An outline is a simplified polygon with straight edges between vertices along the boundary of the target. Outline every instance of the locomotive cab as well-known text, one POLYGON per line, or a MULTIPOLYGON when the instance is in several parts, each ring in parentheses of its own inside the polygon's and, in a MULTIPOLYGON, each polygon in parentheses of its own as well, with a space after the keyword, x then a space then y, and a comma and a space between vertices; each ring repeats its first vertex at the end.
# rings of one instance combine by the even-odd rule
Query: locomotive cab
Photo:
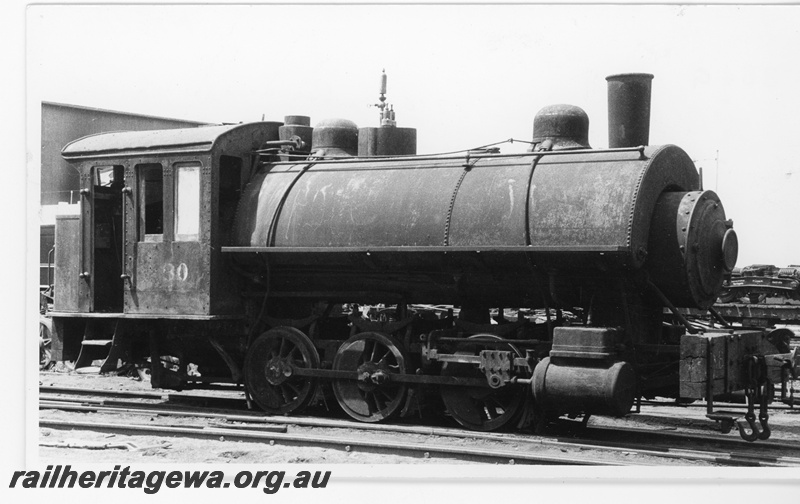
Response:
POLYGON ((88 346, 115 346, 115 342, 101 345, 86 345, 92 333, 105 333, 99 341, 113 340, 122 333, 122 325, 129 331, 143 331, 148 319, 216 320, 241 316, 240 298, 230 286, 230 276, 222 273, 224 267, 219 250, 227 241, 240 191, 252 168, 255 150, 266 141, 277 138, 278 123, 257 123, 156 131, 115 132, 84 137, 65 146, 61 155, 73 164, 80 174, 81 209, 79 218, 65 216, 57 219, 56 249, 68 253, 57 254, 55 273, 56 292, 53 315, 57 344, 57 359, 71 360, 88 346))
POLYGON ((56 300, 55 310, 74 312, 211 316, 234 312, 236 308, 224 293, 223 275, 214 275, 221 266, 216 250, 226 241, 241 186, 250 169, 252 152, 262 143, 276 135, 277 123, 257 123, 248 125, 206 127, 165 131, 123 132, 95 135, 67 144, 62 153, 66 159, 75 163, 81 178, 82 209, 79 227, 82 249, 73 262, 56 272, 58 284, 74 286, 75 295, 65 295, 56 300))

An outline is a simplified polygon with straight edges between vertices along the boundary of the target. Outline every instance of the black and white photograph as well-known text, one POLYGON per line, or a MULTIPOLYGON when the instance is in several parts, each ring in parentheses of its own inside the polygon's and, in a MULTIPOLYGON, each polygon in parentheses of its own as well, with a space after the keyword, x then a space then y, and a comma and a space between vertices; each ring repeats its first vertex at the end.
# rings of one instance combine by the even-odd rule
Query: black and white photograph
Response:
POLYGON ((6 130, 13 156, 4 208, 8 371, 3 492, 13 501, 175 498, 353 502, 364 497, 388 502, 505 499, 614 501, 639 495, 649 500, 794 499, 800 494, 800 222, 800 6, 795 4, 649 3, 14 3, 4 6, 10 89, 6 130))

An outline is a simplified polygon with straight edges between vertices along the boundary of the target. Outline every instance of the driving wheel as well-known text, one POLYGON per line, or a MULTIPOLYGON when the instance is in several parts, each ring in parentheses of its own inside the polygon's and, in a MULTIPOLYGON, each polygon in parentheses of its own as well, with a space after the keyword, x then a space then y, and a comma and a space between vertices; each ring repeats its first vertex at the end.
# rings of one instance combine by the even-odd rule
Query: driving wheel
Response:
POLYGON ((308 405, 316 393, 317 382, 314 378, 295 375, 294 371, 299 368, 308 369, 318 368, 320 364, 319 355, 308 337, 297 329, 289 327, 276 327, 260 335, 249 348, 245 361, 244 377, 247 388, 254 402, 265 411, 274 414, 287 414, 300 411, 308 405))
MULTIPOLYGON (((503 385, 498 388, 458 386, 442 386, 441 396, 449 414, 462 426, 475 431, 494 431, 509 427, 519 418, 525 405, 526 391, 523 387, 512 385, 503 385)), ((455 353, 459 355, 479 355, 482 350, 491 349, 512 351, 514 356, 521 356, 520 351, 510 345, 496 346, 480 342, 500 338, 494 335, 473 335, 465 341, 474 340, 467 349, 455 353)), ((474 364, 447 362, 443 364, 441 374, 445 376, 485 379, 485 374, 474 364)))
POLYGON ((393 374, 404 374, 406 370, 406 359, 397 342, 390 336, 374 332, 365 332, 353 336, 340 346, 333 361, 333 369, 339 371, 349 371, 357 373, 357 379, 338 379, 333 381, 333 391, 338 402, 345 412, 354 419, 364 422, 377 422, 391 418, 401 410, 407 390, 407 385, 391 380, 393 374))

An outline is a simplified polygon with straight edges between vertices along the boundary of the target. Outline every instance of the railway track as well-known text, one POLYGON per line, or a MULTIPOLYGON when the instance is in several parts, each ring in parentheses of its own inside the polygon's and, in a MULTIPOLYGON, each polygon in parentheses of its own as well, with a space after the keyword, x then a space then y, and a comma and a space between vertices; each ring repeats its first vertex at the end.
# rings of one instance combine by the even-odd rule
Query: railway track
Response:
MULTIPOLYGON (((231 440, 250 440, 295 446, 310 445, 332 447, 348 451, 355 449, 376 453, 400 453, 425 458, 435 457, 487 463, 628 465, 624 458, 634 454, 649 461, 637 461, 636 465, 659 464, 658 460, 691 461, 715 465, 752 466, 800 466, 800 444, 769 441, 751 445, 736 439, 629 428, 590 427, 583 429, 562 431, 557 438, 517 434, 483 433, 454 429, 415 425, 368 424, 346 420, 273 416, 221 408, 209 410, 207 406, 201 410, 170 402, 148 403, 136 402, 135 399, 163 400, 165 395, 155 392, 121 394, 129 400, 110 399, 117 392, 104 391, 97 394, 101 399, 86 399, 94 391, 83 389, 58 389, 43 386, 39 409, 54 409, 71 412, 90 412, 111 415, 202 418, 214 424, 197 427, 151 425, 60 421, 43 419, 41 426, 62 429, 79 429, 107 432, 219 438, 231 440), (477 442, 492 444, 494 448, 483 447, 479 450, 453 446, 455 442, 460 443, 477 442), (399 434, 422 438, 422 443, 410 444, 407 439, 388 441, 385 437, 399 434), (545 455, 531 451, 538 449, 584 454, 580 456, 545 455), (347 439, 341 436, 342 429, 366 433, 347 439), (312 433, 297 433, 297 428, 310 429, 312 433), (333 434, 322 436, 313 433, 318 431, 333 434), (586 451, 596 454, 595 458, 585 456, 586 451), (514 451, 502 447, 514 444, 514 451), (293 433, 287 433, 287 427, 293 427, 293 433)), ((209 399, 204 396, 181 396, 181 402, 190 399, 209 399)))
MULTIPOLYGON (((295 434, 211 426, 201 427, 183 427, 159 425, 147 425, 130 423, 94 422, 78 422, 42 419, 39 426, 57 429, 86 430, 131 435, 155 435, 159 436, 204 438, 234 441, 266 442, 270 445, 305 446, 325 447, 343 449, 348 452, 355 449, 378 454, 400 454, 422 458, 440 457, 455 460, 496 464, 577 465, 609 465, 607 460, 593 460, 583 457, 558 456, 506 450, 449 446, 429 443, 419 444, 400 441, 388 441, 341 437, 312 435, 307 433, 295 434)), ((634 465, 622 462, 611 465, 634 465)))
MULTIPOLYGON (((63 394, 89 396, 101 396, 160 400, 180 402, 216 403, 220 404, 226 403, 231 406, 240 405, 246 405, 243 392, 241 398, 231 397, 223 397, 204 394, 194 394, 183 392, 175 393, 171 392, 143 391, 128 391, 96 389, 72 387, 40 386, 39 393, 54 394, 63 394)), ((641 405, 660 406, 666 406, 682 408, 705 408, 705 403, 681 403, 647 400, 642 400, 641 405)), ((785 410, 800 409, 800 407, 783 404, 776 402, 770 405, 771 410, 785 410)), ((746 408, 745 404, 730 403, 725 405, 726 409, 746 408)), ((242 391, 228 386, 227 392, 236 393, 242 391)))

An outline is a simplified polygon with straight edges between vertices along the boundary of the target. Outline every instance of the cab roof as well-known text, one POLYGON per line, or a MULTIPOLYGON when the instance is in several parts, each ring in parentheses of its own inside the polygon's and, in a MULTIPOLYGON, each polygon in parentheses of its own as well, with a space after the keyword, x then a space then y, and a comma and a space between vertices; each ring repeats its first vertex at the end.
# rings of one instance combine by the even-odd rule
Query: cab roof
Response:
POLYGON ((183 153, 199 153, 211 151, 217 143, 232 135, 235 130, 237 134, 245 133, 247 137, 247 131, 240 131, 248 128, 254 129, 253 134, 257 136, 265 123, 249 123, 245 124, 204 126, 188 128, 136 131, 123 131, 93 134, 68 143, 62 150, 62 157, 68 160, 101 157, 118 157, 132 155, 140 156, 150 153, 178 152, 183 153))

